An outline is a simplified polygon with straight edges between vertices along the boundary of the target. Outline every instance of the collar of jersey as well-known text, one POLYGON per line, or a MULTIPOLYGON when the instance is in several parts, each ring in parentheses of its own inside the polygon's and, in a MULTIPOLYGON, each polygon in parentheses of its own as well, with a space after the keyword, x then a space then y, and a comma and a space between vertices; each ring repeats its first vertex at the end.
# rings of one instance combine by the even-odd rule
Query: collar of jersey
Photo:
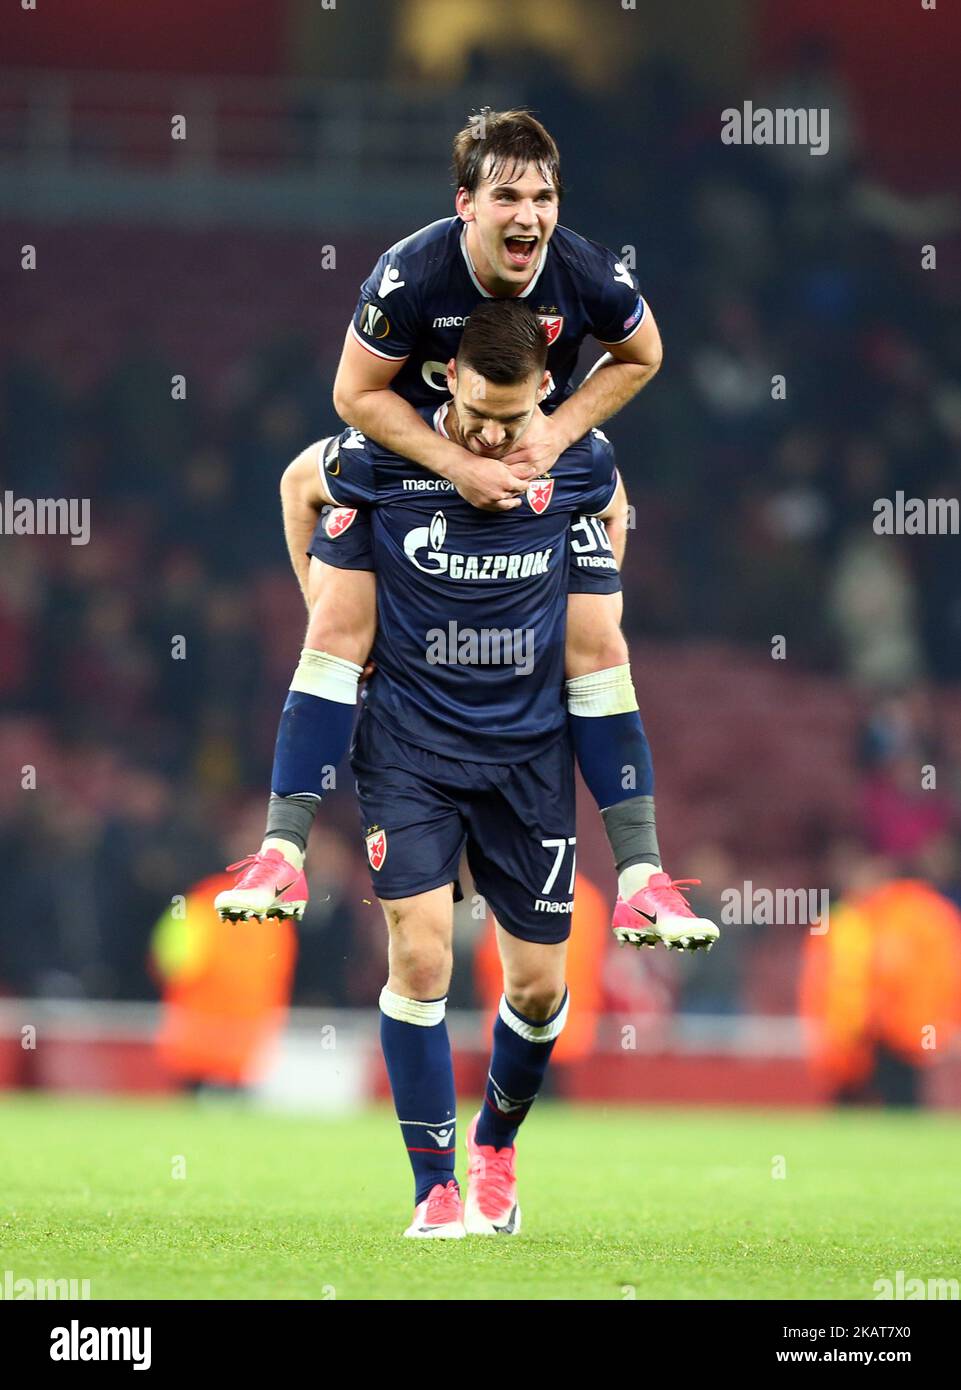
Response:
POLYGON ((446 428, 445 423, 447 413, 451 404, 450 399, 439 405, 434 413, 433 420, 433 426, 436 432, 440 433, 446 440, 451 438, 446 428))
MULTIPOLYGON (((495 298, 481 283, 477 275, 467 247, 466 237, 467 229, 466 224, 461 234, 460 245, 470 278, 476 289, 486 298, 495 298)), ((516 298, 525 298, 532 292, 544 268, 549 248, 549 242, 542 252, 536 271, 526 287, 516 298)))

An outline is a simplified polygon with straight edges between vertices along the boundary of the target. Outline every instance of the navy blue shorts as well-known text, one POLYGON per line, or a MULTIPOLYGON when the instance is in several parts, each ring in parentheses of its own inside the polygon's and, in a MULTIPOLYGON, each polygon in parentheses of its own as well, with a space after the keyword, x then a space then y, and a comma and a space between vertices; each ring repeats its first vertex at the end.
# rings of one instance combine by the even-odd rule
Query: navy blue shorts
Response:
POLYGON ((504 929, 523 940, 551 944, 566 940, 571 931, 576 853, 574 767, 572 750, 566 734, 530 761, 504 765, 450 759, 399 739, 365 709, 358 720, 351 755, 361 813, 361 822, 375 896, 387 900, 416 895, 452 883, 457 886, 460 860, 464 849, 476 887, 504 929))
MULTIPOLYGON (((328 505, 323 510, 307 553, 336 568, 363 570, 374 570, 369 511, 363 508, 332 507, 328 505)), ((603 523, 592 517, 576 517, 570 528, 570 555, 568 593, 616 593, 621 591, 620 578, 603 523)))

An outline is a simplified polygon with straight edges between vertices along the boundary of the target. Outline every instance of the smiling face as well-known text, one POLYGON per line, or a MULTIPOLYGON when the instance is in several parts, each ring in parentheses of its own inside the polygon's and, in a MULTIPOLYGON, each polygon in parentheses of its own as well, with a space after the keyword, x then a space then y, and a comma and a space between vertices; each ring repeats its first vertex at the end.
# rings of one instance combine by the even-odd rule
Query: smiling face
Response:
POLYGON ((518 293, 530 280, 557 224, 559 204, 557 191, 550 177, 533 162, 520 167, 505 165, 488 170, 472 194, 465 187, 458 190, 455 207, 468 226, 467 247, 481 283, 493 294, 504 297, 518 293))
POLYGON ((447 422, 449 431, 456 441, 475 454, 492 458, 501 458, 511 450, 526 429, 548 384, 547 373, 534 372, 518 383, 498 384, 483 377, 468 365, 462 365, 459 371, 453 358, 448 365, 447 378, 453 401, 447 422))

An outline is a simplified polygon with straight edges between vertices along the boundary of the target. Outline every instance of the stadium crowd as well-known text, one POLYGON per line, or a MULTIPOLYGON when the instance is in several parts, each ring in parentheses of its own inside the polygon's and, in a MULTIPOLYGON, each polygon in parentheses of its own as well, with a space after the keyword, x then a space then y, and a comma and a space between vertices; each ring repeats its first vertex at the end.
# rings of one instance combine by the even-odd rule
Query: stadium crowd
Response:
MULTIPOLYGON (((893 496, 961 498, 961 313, 948 270, 922 270, 917 204, 874 182, 860 155, 855 104, 815 46, 778 83, 829 93, 836 157, 721 145, 715 105, 676 69, 650 66, 604 100, 582 95, 561 70, 517 61, 517 101, 531 104, 559 138, 570 195, 561 220, 628 255, 657 313, 667 349, 664 369, 644 397, 610 426, 637 518, 625 572, 627 635, 664 643, 666 681, 673 645, 695 638, 769 650, 773 635, 786 635, 793 667, 835 675, 863 695, 862 727, 852 727, 848 775, 861 801, 856 823, 833 827, 959 894, 959 785, 930 692, 961 679, 961 573, 955 535, 878 536, 873 503, 893 496), (918 764, 937 766, 937 788, 921 790, 918 764)), ((0 930, 0 992, 144 999, 156 991, 147 966, 150 931, 173 896, 221 866, 258 841, 276 718, 303 616, 283 548, 276 486, 285 463, 332 424, 330 399, 337 344, 318 344, 303 332, 238 342, 235 359, 193 380, 187 401, 171 400, 170 380, 177 370, 134 303, 109 365, 92 380, 49 348, 62 337, 55 303, 1 367, 2 490, 17 496, 89 496, 94 510, 90 545, 73 547, 65 537, 4 537, 0 543, 0 871, 12 905, 0 930)), ((361 857, 348 774, 314 832, 314 900, 303 925, 294 999, 313 1004, 374 1004, 381 981, 381 924, 361 857)), ((719 950, 712 977, 691 973, 689 1007, 738 1008, 748 992, 751 954, 719 950)), ((751 840, 719 825, 710 879, 752 877, 751 840)), ((947 198, 936 201, 943 241, 959 235, 959 209, 947 198)), ((486 76, 479 58, 464 95, 465 109, 484 101, 486 76)), ((828 873, 828 844, 803 844, 813 875, 828 873)))

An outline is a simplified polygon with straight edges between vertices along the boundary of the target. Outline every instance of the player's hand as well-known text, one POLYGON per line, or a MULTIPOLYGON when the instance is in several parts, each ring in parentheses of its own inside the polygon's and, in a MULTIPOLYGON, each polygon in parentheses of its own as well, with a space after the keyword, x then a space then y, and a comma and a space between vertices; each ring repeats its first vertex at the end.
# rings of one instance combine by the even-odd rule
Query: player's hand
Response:
POLYGON ((496 511, 510 510, 519 507, 530 480, 538 475, 534 466, 523 464, 516 470, 507 467, 504 461, 475 455, 464 449, 455 463, 449 465, 447 475, 459 494, 472 505, 480 509, 496 511))
POLYGON ((550 469, 569 444, 567 436, 550 415, 546 415, 537 407, 518 447, 504 456, 503 463, 520 476, 519 469, 534 469, 526 476, 539 476, 550 469))

